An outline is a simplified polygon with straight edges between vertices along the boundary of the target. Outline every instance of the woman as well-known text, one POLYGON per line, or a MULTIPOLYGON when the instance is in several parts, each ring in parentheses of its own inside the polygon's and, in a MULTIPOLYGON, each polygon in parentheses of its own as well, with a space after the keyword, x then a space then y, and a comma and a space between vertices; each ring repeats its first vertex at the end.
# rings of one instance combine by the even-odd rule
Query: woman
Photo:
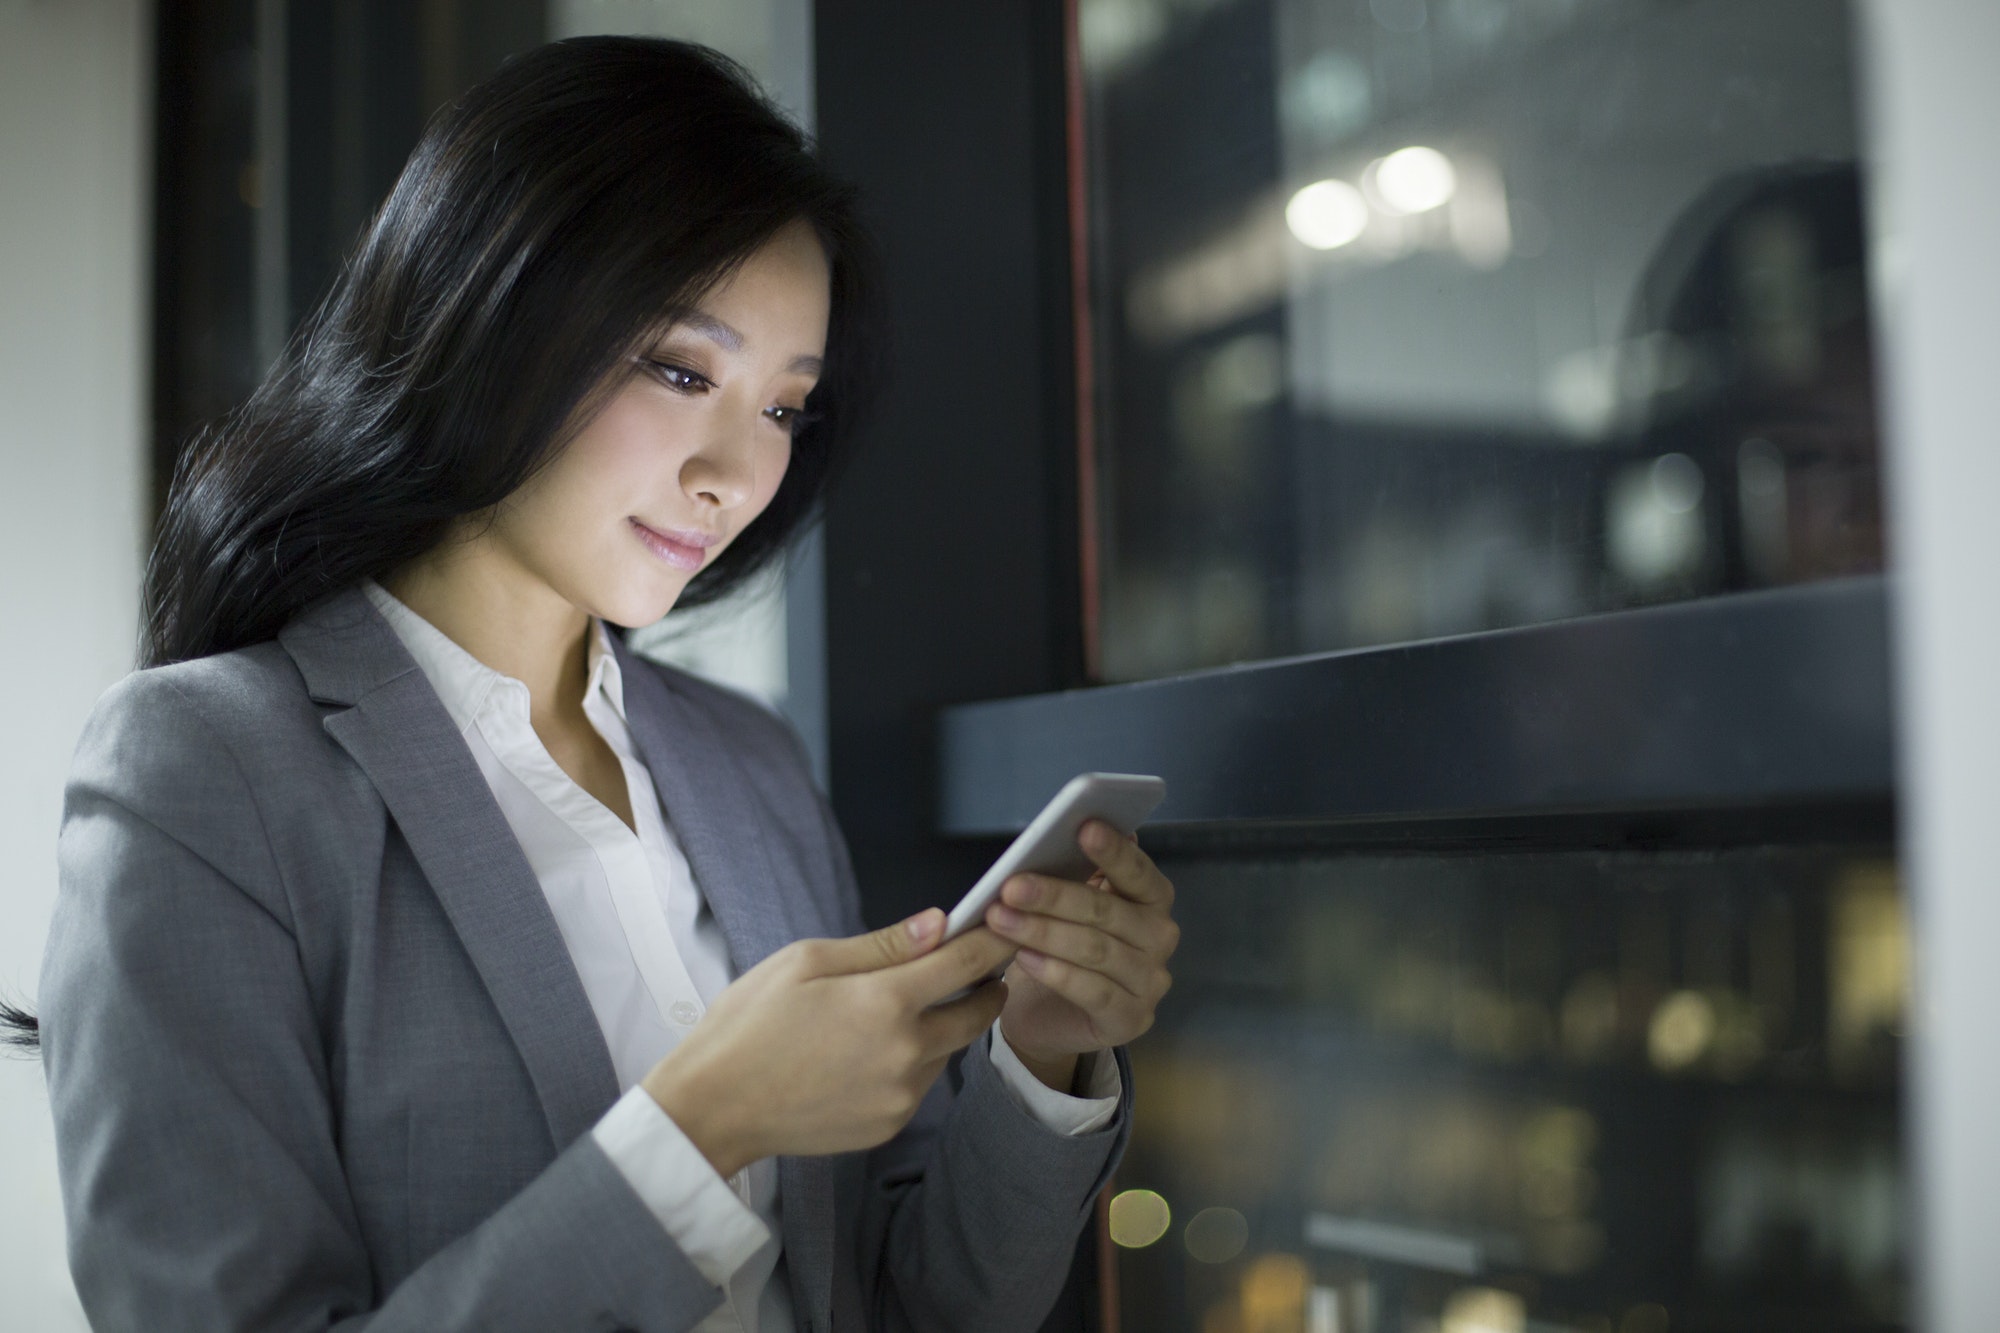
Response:
POLYGON ((148 574, 149 665, 106 693, 81 740, 65 801, 59 901, 43 977, 43 1033, 75 1277, 94 1324, 115 1329, 1033 1329, 1046 1313, 1129 1125, 1130 1081, 1119 1045, 1149 1026, 1175 940, 1170 886, 1134 843, 1094 824, 1082 841, 1102 871, 1089 885, 1022 876, 980 928, 942 946, 936 909, 866 936, 843 843, 788 728, 741 697, 634 658, 614 632, 721 593, 770 562, 811 511, 846 446, 869 379, 873 288, 850 201, 733 65, 696 46, 598 38, 549 46, 513 63, 434 122, 327 304, 248 406, 200 448, 176 483, 148 574), (1013 956, 1006 982, 933 1006, 1013 956))

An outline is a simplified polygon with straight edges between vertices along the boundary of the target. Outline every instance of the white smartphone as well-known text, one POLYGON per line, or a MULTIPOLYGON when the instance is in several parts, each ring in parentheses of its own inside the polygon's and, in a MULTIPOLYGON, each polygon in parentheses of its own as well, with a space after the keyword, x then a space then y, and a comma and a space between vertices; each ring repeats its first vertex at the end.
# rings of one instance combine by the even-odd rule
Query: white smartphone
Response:
MULTIPOLYGON (((1077 840, 1081 826, 1092 818, 1103 820, 1127 835, 1137 830, 1164 798, 1167 786, 1158 776, 1106 773, 1083 773, 1068 781, 997 859, 949 913, 943 939, 948 940, 980 924, 987 909, 1010 877, 1020 872, 1035 872, 1076 880, 1086 880, 1097 868, 1081 850, 1077 840)), ((969 989, 949 998, 954 999, 969 993, 969 989)))

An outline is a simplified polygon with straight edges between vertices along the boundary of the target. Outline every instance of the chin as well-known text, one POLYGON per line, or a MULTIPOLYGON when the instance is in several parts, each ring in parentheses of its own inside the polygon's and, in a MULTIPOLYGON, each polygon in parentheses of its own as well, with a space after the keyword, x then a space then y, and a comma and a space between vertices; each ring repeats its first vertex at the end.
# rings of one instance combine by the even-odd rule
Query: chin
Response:
POLYGON ((637 629, 656 623, 672 610, 691 579, 679 579, 663 586, 659 580, 635 579, 616 587, 606 588, 588 602, 597 616, 608 624, 628 629, 637 629))

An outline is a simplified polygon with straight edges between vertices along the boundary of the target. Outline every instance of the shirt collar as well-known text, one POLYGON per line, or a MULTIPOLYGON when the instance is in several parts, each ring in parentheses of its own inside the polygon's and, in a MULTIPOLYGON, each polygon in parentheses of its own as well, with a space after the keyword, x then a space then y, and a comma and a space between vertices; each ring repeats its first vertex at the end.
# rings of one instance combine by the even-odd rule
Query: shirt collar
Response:
POLYGON ((593 616, 590 620, 587 663, 588 677, 584 698, 601 692, 621 721, 626 720, 621 668, 609 641, 609 632, 601 619, 593 616))
MULTIPOLYGON (((472 726, 482 709, 496 694, 513 702, 525 716, 529 701, 525 684, 486 665, 371 578, 362 580, 362 590, 397 635, 430 682, 460 731, 472 726)), ((600 693, 622 721, 625 717, 621 671, 602 620, 590 617, 587 658, 586 702, 600 693)))

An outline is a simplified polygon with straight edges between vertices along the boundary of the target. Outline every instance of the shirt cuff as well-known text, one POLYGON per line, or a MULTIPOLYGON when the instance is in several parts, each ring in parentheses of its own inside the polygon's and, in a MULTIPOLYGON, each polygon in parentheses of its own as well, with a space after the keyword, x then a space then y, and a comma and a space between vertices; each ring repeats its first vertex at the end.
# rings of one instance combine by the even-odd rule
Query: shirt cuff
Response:
POLYGON ((990 1030, 989 1061, 1015 1103, 1046 1128, 1071 1138, 1103 1128, 1116 1114, 1123 1091, 1118 1065, 1107 1051, 1087 1053, 1078 1057, 1077 1083, 1086 1090, 1083 1096, 1072 1096, 1052 1090, 1028 1070, 1003 1036, 1000 1020, 996 1019, 990 1030))
POLYGON ((769 1228, 731 1187, 641 1085, 626 1091, 590 1131, 608 1158, 698 1271, 717 1287, 726 1287, 731 1276, 770 1238, 769 1228))

